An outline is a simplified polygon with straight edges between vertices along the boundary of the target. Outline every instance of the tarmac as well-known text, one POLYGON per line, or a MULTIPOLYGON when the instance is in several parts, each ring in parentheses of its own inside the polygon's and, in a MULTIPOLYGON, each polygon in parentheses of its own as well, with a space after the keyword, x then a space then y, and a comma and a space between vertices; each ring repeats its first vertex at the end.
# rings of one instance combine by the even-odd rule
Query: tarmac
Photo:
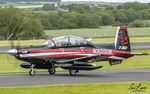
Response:
POLYGON ((134 69, 130 70, 110 70, 92 71, 81 71, 75 76, 71 76, 68 71, 64 72, 56 72, 56 74, 54 75, 49 75, 49 73, 47 72, 40 72, 35 74, 37 75, 33 76, 29 76, 28 73, 20 73, 4 74, 0 74, 0 87, 17 86, 22 86, 39 85, 56 84, 69 84, 86 83, 92 83, 109 82, 120 82, 137 81, 150 81, 150 69, 134 69))

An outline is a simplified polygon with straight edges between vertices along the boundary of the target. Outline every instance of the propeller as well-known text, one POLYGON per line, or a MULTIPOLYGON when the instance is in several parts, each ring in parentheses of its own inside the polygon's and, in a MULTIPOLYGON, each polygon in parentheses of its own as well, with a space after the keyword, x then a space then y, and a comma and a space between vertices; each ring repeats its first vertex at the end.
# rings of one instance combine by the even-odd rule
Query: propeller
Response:
POLYGON ((13 33, 11 33, 8 37, 7 40, 10 40, 10 47, 0 47, 0 54, 5 54, 5 57, 4 57, 6 59, 5 62, 7 66, 9 65, 10 62, 15 63, 16 62, 17 64, 14 64, 15 70, 17 70, 19 67, 16 66, 20 63, 18 63, 18 60, 15 59, 16 56, 17 56, 17 52, 18 52, 18 50, 22 49, 23 47, 21 46, 20 38, 16 46, 15 45, 13 40, 13 37, 12 36, 13 36, 13 33), (15 57, 13 57, 14 55, 15 57), (11 55, 12 55, 12 56, 11 55), (14 60, 14 61, 13 61, 14 60), (16 62, 17 61, 17 62, 16 62))
POLYGON ((19 60, 16 59, 15 57, 18 56, 17 55, 18 50, 24 49, 23 48, 21 45, 21 41, 19 39, 17 42, 12 40, 10 42, 9 40, 10 46, 11 47, 0 47, 0 54, 4 54, 3 57, 4 55, 5 65, 8 66, 13 65, 14 67, 14 69, 12 71, 16 72, 19 68, 19 64, 20 64, 19 60), (16 56, 14 57, 12 57, 14 56, 16 56), (16 44, 18 45, 15 45, 16 44))
POLYGON ((13 41, 10 42, 11 46, 11 48, 12 49, 8 50, 8 54, 15 55, 16 55, 18 50, 23 49, 22 45, 21 47, 21 43, 20 38, 19 40, 16 46, 15 46, 13 41))

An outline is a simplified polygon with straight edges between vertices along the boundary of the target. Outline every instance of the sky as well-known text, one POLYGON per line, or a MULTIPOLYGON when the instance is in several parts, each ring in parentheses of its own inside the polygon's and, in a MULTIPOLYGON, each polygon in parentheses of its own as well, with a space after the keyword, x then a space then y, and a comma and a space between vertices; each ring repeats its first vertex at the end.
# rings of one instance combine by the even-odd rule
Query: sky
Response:
POLYGON ((150 3, 150 0, 61 0, 64 1, 97 1, 110 2, 134 2, 135 1, 143 3, 150 3))

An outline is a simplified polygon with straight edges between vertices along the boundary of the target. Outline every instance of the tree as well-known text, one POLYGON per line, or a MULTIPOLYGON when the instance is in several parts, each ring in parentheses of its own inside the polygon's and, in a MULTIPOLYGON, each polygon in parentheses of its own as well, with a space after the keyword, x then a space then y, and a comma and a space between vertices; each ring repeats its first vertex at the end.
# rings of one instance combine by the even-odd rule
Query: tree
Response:
POLYGON ((104 25, 112 25, 115 21, 115 19, 113 15, 109 14, 104 14, 106 15, 103 15, 101 19, 102 19, 103 26, 104 25))
POLYGON ((128 23, 128 19, 125 13, 125 10, 115 10, 114 9, 113 14, 115 18, 115 21, 117 21, 121 23, 128 23))
POLYGON ((35 38, 39 38, 43 36, 44 34, 45 33, 40 31, 43 31, 43 28, 39 19, 35 18, 37 19, 27 18, 25 18, 25 21, 23 25, 23 29, 22 27, 23 30, 22 30, 16 34, 16 38, 21 38, 30 39, 34 37, 35 38))
POLYGON ((104 9, 106 10, 112 10, 116 9, 112 6, 109 6, 104 9))
POLYGON ((79 20, 77 24, 79 28, 95 28, 99 26, 99 20, 97 20, 97 17, 93 15, 92 15, 82 14, 84 15, 80 15, 78 18, 78 20, 79 20))
POLYGON ((34 13, 23 12, 23 11, 17 8, 10 6, 8 7, 0 8, 0 36, 2 36, 6 39, 10 39, 10 38, 14 39, 20 37, 26 36, 26 37, 30 36, 30 38, 33 37, 42 37, 44 32, 43 29, 42 24, 41 26, 40 22, 34 13), (31 34, 31 32, 35 32, 35 34, 31 34), (22 33, 21 35, 23 36, 20 36, 19 34, 22 33), (24 32, 29 32, 27 33, 24 32), (38 35, 37 33, 38 31, 38 35), (31 26, 33 27, 30 27, 31 26))
POLYGON ((71 11, 75 11, 81 13, 85 13, 89 11, 90 9, 90 7, 86 5, 78 4, 73 4, 69 6, 69 10, 71 11))
MULTIPOLYGON (((9 38, 10 35, 13 35, 14 38, 15 34, 14 33, 20 29, 22 25, 22 23, 21 25, 23 18, 23 14, 22 16, 23 12, 22 11, 18 9, 11 6, 3 8, 0 9, 0 29, 1 27, 2 29, 3 34, 0 36, 4 36, 6 39, 9 38)), ((0 30, 1 32, 1 29, 0 30)))
POLYGON ((150 7, 149 9, 145 9, 141 11, 139 12, 141 13, 139 13, 142 19, 145 20, 150 20, 150 7))
POLYGON ((117 6, 118 9, 130 9, 131 8, 135 10, 141 10, 149 8, 148 4, 141 3, 137 2, 129 2, 127 3, 126 3, 122 5, 117 6))
POLYGON ((52 4, 44 4, 42 8, 42 10, 48 11, 53 10, 55 10, 55 6, 52 4))

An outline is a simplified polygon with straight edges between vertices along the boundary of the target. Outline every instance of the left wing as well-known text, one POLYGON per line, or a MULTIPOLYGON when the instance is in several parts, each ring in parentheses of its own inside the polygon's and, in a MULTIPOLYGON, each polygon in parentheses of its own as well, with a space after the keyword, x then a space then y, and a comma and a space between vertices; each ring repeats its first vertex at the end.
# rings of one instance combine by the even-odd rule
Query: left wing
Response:
POLYGON ((82 60, 90 58, 97 57, 99 55, 91 55, 93 56, 83 57, 77 58, 66 60, 65 59, 57 60, 56 63, 66 63, 74 61, 82 60))

